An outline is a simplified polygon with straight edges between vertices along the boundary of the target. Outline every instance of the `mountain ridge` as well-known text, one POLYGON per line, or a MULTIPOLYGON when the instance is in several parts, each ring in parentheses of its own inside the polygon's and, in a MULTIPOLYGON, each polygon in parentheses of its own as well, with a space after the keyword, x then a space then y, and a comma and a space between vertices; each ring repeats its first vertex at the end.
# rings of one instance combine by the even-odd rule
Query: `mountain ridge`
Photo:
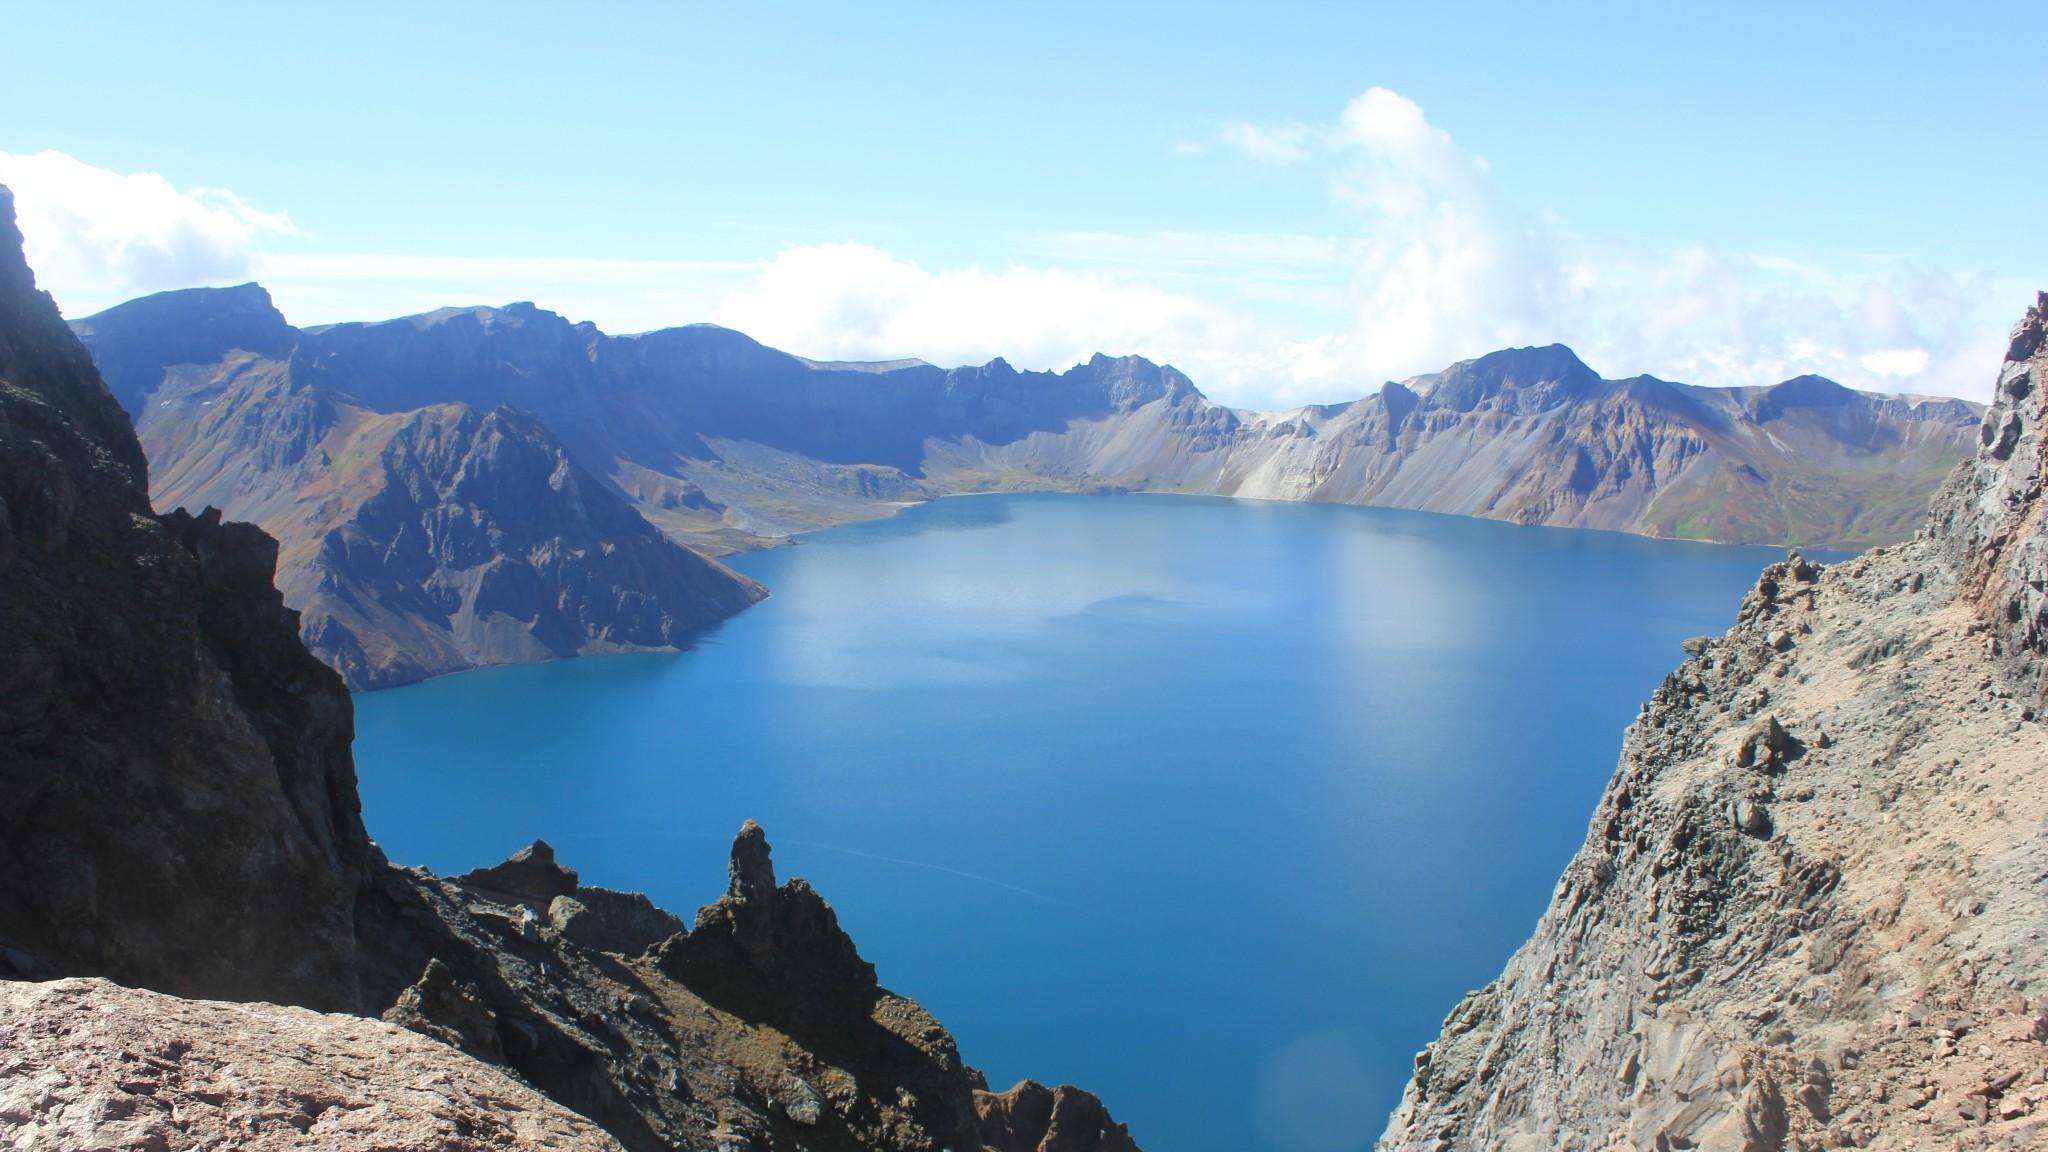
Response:
MULTIPOLYGON (((298 330, 327 384, 374 411, 458 400, 484 407, 506 402, 536 414, 576 456, 674 538, 713 553, 772 543, 789 533, 887 513, 894 501, 1009 488, 1123 488, 1359 503, 1726 542, 1853 546, 1906 537, 1941 475, 1965 453, 1981 407, 1959 400, 1863 393, 1814 377, 1726 390, 1640 377, 1606 380, 1562 345, 1500 350, 1339 403, 1260 412, 1217 405, 1172 366, 1099 354, 1063 372, 1020 372, 1000 357, 981 365, 941 368, 920 361, 822 362, 779 352, 731 329, 699 324, 615 337, 525 302, 298 330), (1362 449, 1387 445, 1395 460, 1370 460, 1362 449), (689 510, 673 506, 680 495, 703 493, 689 510)), ((123 325, 138 313, 199 303, 172 292, 127 303, 76 324, 89 347, 122 367, 140 359, 123 325)), ((123 403, 144 419, 139 395, 123 403)))

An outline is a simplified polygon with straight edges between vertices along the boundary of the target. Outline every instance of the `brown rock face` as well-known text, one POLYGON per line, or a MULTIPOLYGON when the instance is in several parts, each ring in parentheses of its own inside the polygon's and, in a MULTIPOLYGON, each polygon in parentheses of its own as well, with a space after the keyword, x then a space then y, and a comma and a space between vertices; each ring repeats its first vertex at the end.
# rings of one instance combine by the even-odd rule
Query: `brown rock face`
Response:
POLYGON ((980 1120, 980 1140, 987 1152, 1139 1152, 1124 1125, 1113 1122, 1098 1097, 1069 1085, 1050 1088, 1026 1079, 1004 1093, 976 1092, 974 1104, 980 1120))
POLYGON ((617 1152, 618 1144, 593 1124, 548 1100, 506 1073, 392 1025, 345 1015, 325 1015, 299 1008, 186 1000, 89 979, 68 979, 37 984, 0 982, 0 1122, 11 1146, 30 1149, 153 1149, 170 1152, 204 1149, 460 1152, 503 1150, 617 1152))
POLYGON ((258 531, 211 516, 156 518, 148 505, 142 453, 97 372, 23 262, 10 196, 0 189, 0 878, 0 938, 27 973, 99 974, 189 995, 270 999, 330 1008, 355 1008, 350 909, 368 860, 350 756, 352 708, 340 681, 296 642, 297 622, 269 583, 276 547, 258 531))
POLYGON ((2041 720, 2048 530, 2043 511, 2047 297, 2017 329, 1976 454, 1948 479, 1919 539, 1826 568, 1794 557, 1765 571, 1725 636, 1695 642, 1625 734, 1621 761, 1580 848, 1533 935, 1494 983, 1466 997, 1425 1052, 1379 1147, 1386 1151, 1591 1149, 2048 1148, 2048 1028, 2040 1025, 2048 973, 2041 878, 2048 873, 2048 729, 2041 720))

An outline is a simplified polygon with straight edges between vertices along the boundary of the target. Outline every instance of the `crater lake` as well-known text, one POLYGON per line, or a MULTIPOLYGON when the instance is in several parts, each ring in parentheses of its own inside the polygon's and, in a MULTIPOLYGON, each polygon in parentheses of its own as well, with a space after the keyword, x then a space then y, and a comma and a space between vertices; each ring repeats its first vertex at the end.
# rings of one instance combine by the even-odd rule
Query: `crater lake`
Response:
POLYGON ((1621 732, 1695 634, 1722 632, 1775 549, 1723 547, 1358 507, 1163 496, 1008 495, 945 499, 728 561, 768 586, 773 598, 704 635, 692 650, 495 668, 357 697, 357 756, 367 825, 391 857, 452 873, 495 862, 540 837, 589 883, 644 892, 686 919, 723 890, 727 846, 745 818, 765 825, 780 875, 811 879, 887 986, 926 1005, 999 1091, 1021 1077, 1088 1086, 1146 1147, 1165 1152, 1333 1152, 1370 1146, 1396 1102, 1414 1054, 1464 993, 1491 980, 1534 925, 1618 758, 1621 732))

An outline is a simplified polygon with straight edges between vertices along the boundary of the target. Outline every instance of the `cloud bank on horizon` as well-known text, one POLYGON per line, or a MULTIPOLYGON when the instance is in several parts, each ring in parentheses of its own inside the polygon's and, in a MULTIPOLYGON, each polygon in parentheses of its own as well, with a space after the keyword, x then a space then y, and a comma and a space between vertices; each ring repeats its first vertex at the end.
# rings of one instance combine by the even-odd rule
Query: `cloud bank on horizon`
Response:
POLYGON ((1178 162, 1268 165, 1316 182, 1356 223, 1345 235, 1048 234, 1026 253, 1036 262, 935 268, 857 241, 789 247, 756 263, 324 252, 285 213, 259 210, 224 189, 177 189, 155 173, 119 174, 57 152, 0 156, 0 181, 13 187, 31 261, 67 313, 79 316, 150 291, 259 278, 295 323, 390 317, 447 305, 525 299, 620 333, 708 318, 817 360, 918 357, 940 364, 979 363, 1000 355, 1022 368, 1064 368, 1098 351, 1174 362, 1219 401, 1261 409, 1340 400, 1504 346, 1563 342, 1608 376, 1644 373, 1709 385, 1767 384, 1813 372, 1862 388, 1986 398, 2007 328, 2035 285, 1998 271, 1926 268, 1876 254, 1822 264, 1702 244, 1664 252, 1574 231, 1545 213, 1508 202, 1485 159, 1466 150, 1407 96, 1373 87, 1326 124, 1228 122, 1173 149, 1178 162))

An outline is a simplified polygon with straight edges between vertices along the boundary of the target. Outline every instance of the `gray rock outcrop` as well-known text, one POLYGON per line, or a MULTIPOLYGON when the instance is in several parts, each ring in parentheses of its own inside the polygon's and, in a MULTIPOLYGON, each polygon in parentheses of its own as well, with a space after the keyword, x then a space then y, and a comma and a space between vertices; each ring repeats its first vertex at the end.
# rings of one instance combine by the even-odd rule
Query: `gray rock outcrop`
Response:
POLYGON ((1561 1150, 1621 1149, 2024 1148, 2048 1145, 2048 950, 2040 942, 2048 924, 2048 727, 2042 723, 2042 559, 2048 548, 2042 443, 2048 295, 2016 330, 1977 455, 1955 470, 1918 539, 1824 568, 1796 556, 1766 571, 1725 636, 1696 642, 1625 734, 1621 760, 1580 849, 1534 933, 1495 982, 1465 999, 1425 1051, 1380 1149, 1561 1150))

